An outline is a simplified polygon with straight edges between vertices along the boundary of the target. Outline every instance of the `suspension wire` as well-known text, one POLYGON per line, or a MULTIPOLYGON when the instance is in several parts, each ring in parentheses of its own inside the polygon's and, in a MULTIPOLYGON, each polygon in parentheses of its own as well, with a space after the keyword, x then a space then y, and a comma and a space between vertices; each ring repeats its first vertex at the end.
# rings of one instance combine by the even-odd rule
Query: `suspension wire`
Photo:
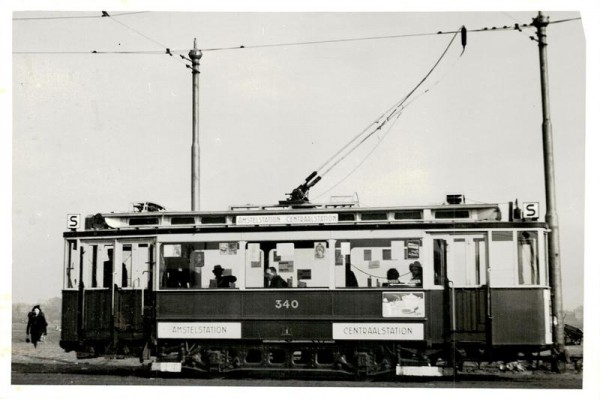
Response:
MULTIPOLYGON (((332 43, 347 42, 369 40, 377 40, 403 38, 432 36, 452 34, 456 31, 439 31, 437 32, 421 33, 398 35, 340 39, 313 41, 284 43, 257 45, 214 48, 200 49, 204 52, 209 51, 250 49, 280 47, 332 43)), ((128 55, 133 54, 155 54, 160 55, 165 54, 165 51, 93 51, 22 51, 13 52, 13 54, 124 54, 128 55)), ((532 27, 532 24, 524 24, 515 23, 514 26, 488 27, 467 30, 468 33, 477 33, 516 30, 520 31, 523 27, 528 28, 532 27)), ((80 17, 62 17, 28 18, 15 18, 12 20, 56 19, 75 18, 100 18, 103 16, 82 16, 80 17)), ((563 23, 582 19, 581 17, 553 21, 548 24, 563 23)), ((175 50, 169 49, 170 52, 179 54, 186 53, 189 49, 179 49, 175 50)), ((127 13, 114 14, 114 16, 129 15, 135 12, 127 13)), ((168 48, 161 44, 166 51, 168 48)), ((153 39, 147 38, 156 43, 153 39)), ((141 34, 137 30, 136 33, 141 34)), ((127 29, 134 29, 129 27, 127 29)))
MULTIPOLYGON (((340 158, 321 174, 321 178, 328 173, 337 165, 348 156, 357 148, 375 133, 385 126, 394 115, 401 110, 403 105, 426 80, 433 72, 445 56, 460 31, 454 31, 454 35, 442 53, 433 66, 412 90, 400 101, 383 121, 381 124, 380 124, 340 158)), ((323 166, 316 170, 319 171, 334 160, 337 156, 347 148, 361 136, 373 123, 371 123, 365 130, 355 137, 333 156, 325 162, 323 166)), ((379 124, 379 121, 374 122, 379 124)))
MULTIPOLYGON (((66 16, 44 17, 32 17, 12 18, 13 21, 38 20, 46 20, 69 19, 83 19, 96 18, 100 18, 107 17, 104 15, 91 15, 89 16, 66 16)), ((116 14, 112 14, 112 16, 121 16, 146 13, 150 11, 138 11, 136 12, 125 12, 116 14)))
POLYGON ((317 196, 315 200, 320 198, 334 189, 352 175, 359 168, 363 165, 370 156, 379 146, 390 131, 391 131, 401 115, 401 113, 398 113, 392 123, 388 127, 388 128, 384 133, 377 143, 361 161, 360 163, 353 168, 350 172, 328 189, 317 196))
MULTIPOLYGON (((169 56, 173 57, 173 53, 177 53, 175 51, 171 51, 169 47, 163 44, 141 32, 126 24, 113 17, 107 13, 103 12, 104 16, 108 16, 111 20, 128 29, 159 46, 165 49, 165 54, 169 55, 169 56)), ((187 65, 187 64, 184 58, 176 57, 175 58, 178 62, 182 62, 187 65)), ((95 53, 97 52, 92 52, 95 53)))
MULTIPOLYGON (((401 115, 401 113, 396 116, 396 118, 389 128, 382 136, 379 141, 376 145, 365 157, 361 162, 346 175, 331 187, 314 198, 316 200, 322 197, 331 191, 353 174, 370 156, 377 148, 383 140, 392 129, 401 115)), ((449 75, 453 71, 457 64, 461 56, 458 56, 448 70, 429 87, 424 90, 402 107, 401 110, 405 109, 422 96, 427 93, 435 87, 449 75)))

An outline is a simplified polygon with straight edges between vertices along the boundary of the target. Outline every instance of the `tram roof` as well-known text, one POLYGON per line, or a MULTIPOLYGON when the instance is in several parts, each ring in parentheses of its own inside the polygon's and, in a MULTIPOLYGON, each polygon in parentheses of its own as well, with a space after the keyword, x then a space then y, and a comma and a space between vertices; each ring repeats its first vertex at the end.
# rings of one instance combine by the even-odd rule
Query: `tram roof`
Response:
MULTIPOLYGON (((264 228, 269 229, 302 228, 361 228, 372 225, 421 228, 425 225, 435 225, 444 228, 461 225, 467 228, 480 227, 484 224, 497 226, 503 222, 513 222, 508 204, 462 204, 442 204, 419 206, 362 207, 345 204, 305 204, 293 207, 277 205, 267 206, 243 205, 220 211, 170 211, 164 210, 156 211, 99 213, 85 217, 85 225, 83 229, 73 229, 64 236, 78 235, 76 231, 111 231, 144 230, 179 231, 183 232, 187 229, 196 229, 216 231, 222 228, 249 229, 264 228)), ((534 219, 514 221, 517 223, 535 222, 534 219)), ((544 223, 535 223, 537 227, 542 227, 544 223)))

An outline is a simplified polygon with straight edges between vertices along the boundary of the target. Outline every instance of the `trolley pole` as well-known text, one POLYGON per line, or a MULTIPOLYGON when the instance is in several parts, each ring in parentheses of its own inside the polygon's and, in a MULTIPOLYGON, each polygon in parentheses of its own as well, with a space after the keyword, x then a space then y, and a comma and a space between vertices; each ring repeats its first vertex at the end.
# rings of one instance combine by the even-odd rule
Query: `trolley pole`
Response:
POLYGON ((547 57, 547 43, 546 28, 549 23, 549 18, 540 12, 533 20, 533 24, 537 29, 540 65, 543 121, 542 126, 543 150, 545 182, 546 212, 545 220, 550 230, 548 251, 552 293, 553 297, 552 305, 554 342, 561 357, 565 353, 563 305, 560 253, 559 230, 558 216, 556 210, 554 164, 552 130, 550 111, 547 57))
POLYGON ((191 205, 192 211, 200 211, 200 157, 199 134, 199 73, 200 75, 199 67, 202 54, 201 50, 197 49, 196 40, 194 38, 194 48, 189 52, 189 56, 192 62, 193 94, 193 108, 192 112, 193 136, 191 151, 191 163, 192 167, 191 180, 191 205))

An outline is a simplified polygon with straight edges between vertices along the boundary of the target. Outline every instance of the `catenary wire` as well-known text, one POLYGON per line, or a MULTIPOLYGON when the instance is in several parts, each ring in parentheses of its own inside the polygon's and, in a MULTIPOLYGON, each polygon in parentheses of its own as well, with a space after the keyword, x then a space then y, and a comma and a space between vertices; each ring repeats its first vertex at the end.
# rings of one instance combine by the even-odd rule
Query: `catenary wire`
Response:
MULTIPOLYGON (((280 47, 302 45, 332 43, 347 42, 367 40, 378 40, 417 37, 442 35, 456 33, 453 31, 446 32, 438 31, 439 32, 420 33, 371 37, 339 39, 304 42, 279 43, 259 45, 212 48, 200 49, 204 52, 227 50, 234 50, 263 48, 280 47)), ((14 54, 123 54, 127 55, 136 54, 147 54, 164 55, 167 48, 166 46, 161 45, 165 50, 161 51, 71 51, 73 52, 57 51, 48 52, 40 51, 18 51, 12 53, 14 54)), ((468 33, 476 33, 506 31, 519 30, 516 28, 531 27, 533 24, 516 24, 513 26, 491 27, 467 30, 468 33)), ((549 24, 561 23, 573 21, 582 19, 579 17, 554 21, 550 21, 549 24)), ((170 52, 179 54, 189 51, 189 49, 175 49, 170 52)), ((94 16, 94 18, 100 18, 100 16, 94 16)), ((118 14, 117 16, 126 14, 118 14)), ((156 43, 152 38, 151 40, 156 43)))
MULTIPOLYGON (((106 16, 100 15, 90 15, 88 16, 67 16, 45 17, 30 17, 14 18, 11 20, 15 21, 38 20, 46 20, 69 19, 81 19, 98 18, 102 18, 106 16)), ((137 12, 127 12, 115 14, 110 14, 113 16, 122 16, 138 14, 147 13, 150 11, 139 11, 137 12)))
MULTIPOLYGON (((433 66, 419 82, 398 104, 388 115, 383 121, 382 124, 380 124, 368 134, 345 154, 332 164, 323 172, 321 173, 321 177, 323 177, 327 174, 337 165, 370 137, 378 131, 393 117, 395 113, 399 111, 402 106, 427 79, 440 63, 447 53, 459 32, 461 31, 454 31, 456 32, 442 53, 433 66)), ((354 137, 350 142, 345 145, 332 157, 325 162, 324 165, 332 163, 334 159, 360 137, 360 135, 354 137)), ((319 171, 325 167, 323 166, 316 171, 319 171)), ((369 126, 373 126, 372 122, 369 126)))

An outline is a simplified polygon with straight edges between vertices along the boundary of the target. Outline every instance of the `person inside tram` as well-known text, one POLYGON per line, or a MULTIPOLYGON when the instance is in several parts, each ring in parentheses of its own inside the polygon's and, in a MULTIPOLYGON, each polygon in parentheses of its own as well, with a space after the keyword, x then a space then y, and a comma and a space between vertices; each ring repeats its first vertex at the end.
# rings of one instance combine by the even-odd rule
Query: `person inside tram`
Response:
POLYGON ((421 287, 419 286, 422 286, 422 267, 419 261, 415 261, 409 265, 409 269, 411 274, 410 278, 405 284, 421 287))
POLYGON ((215 276, 216 282, 216 288, 233 288, 234 284, 237 280, 236 276, 230 275, 223 275, 224 270, 221 265, 215 265, 212 271, 215 276))
POLYGON ((358 282, 356 277, 354 273, 351 269, 351 265, 348 263, 346 266, 345 273, 345 277, 346 287, 358 287, 358 282))
MULTIPOLYGON (((113 280, 113 273, 112 269, 113 257, 113 249, 109 248, 107 251, 108 260, 103 262, 103 284, 104 288, 111 288, 113 280)), ((128 274, 126 264, 122 262, 122 276, 121 287, 127 287, 128 283, 128 274)))
POLYGON ((387 286, 391 285, 398 284, 400 283, 399 278, 400 276, 398 270, 395 268, 390 268, 387 272, 386 276, 387 280, 387 282, 383 283, 383 286, 387 286))
POLYGON ((269 267, 266 271, 265 276, 268 282, 268 288, 284 288, 289 287, 287 283, 282 277, 277 274, 277 271, 275 267, 269 267))

